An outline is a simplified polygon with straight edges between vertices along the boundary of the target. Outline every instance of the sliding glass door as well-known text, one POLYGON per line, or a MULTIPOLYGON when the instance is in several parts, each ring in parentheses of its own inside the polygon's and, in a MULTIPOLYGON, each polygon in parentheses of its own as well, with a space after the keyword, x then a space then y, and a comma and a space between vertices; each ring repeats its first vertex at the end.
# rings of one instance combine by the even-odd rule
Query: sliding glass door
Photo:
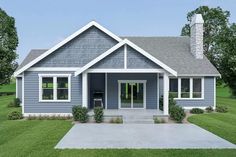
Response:
POLYGON ((126 81, 120 80, 119 85, 119 102, 120 108, 144 108, 145 102, 144 103, 145 95, 145 81, 132 81, 130 80, 126 81))

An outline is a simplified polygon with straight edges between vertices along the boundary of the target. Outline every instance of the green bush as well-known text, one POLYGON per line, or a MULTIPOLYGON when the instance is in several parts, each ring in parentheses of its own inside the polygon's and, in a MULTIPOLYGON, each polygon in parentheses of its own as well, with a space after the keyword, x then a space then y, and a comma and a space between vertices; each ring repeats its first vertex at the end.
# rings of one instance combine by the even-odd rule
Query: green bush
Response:
POLYGON ((8 120, 13 120, 22 119, 23 118, 23 114, 22 116, 21 112, 17 111, 14 111, 8 114, 8 120))
POLYGON ((11 101, 8 105, 8 107, 20 107, 20 104, 21 102, 19 98, 14 98, 13 101, 11 101))
POLYGON ((163 118, 155 117, 154 120, 155 125, 156 124, 161 123, 166 123, 166 122, 163 118))
POLYGON ((179 106, 175 105, 174 106, 170 106, 169 112, 170 110, 170 117, 180 123, 181 123, 183 119, 184 119, 186 115, 183 108, 179 106))
POLYGON ((195 114, 203 114, 204 112, 205 111, 199 108, 194 108, 190 110, 190 113, 195 114))
POLYGON ((225 106, 216 106, 216 111, 220 113, 224 113, 228 112, 228 108, 225 106))
POLYGON ((123 119, 119 117, 115 118, 112 118, 110 121, 110 123, 115 123, 120 124, 118 123, 123 123, 123 119))
MULTIPOLYGON (((173 106, 176 105, 176 100, 175 102, 174 98, 172 94, 169 94, 169 106, 173 106)), ((163 110, 163 96, 161 96, 159 100, 159 108, 162 112, 163 110)))
POLYGON ((210 106, 206 108, 206 111, 209 113, 214 111, 214 109, 210 106))
POLYGON ((94 118, 96 123, 101 123, 103 120, 103 108, 101 107, 95 107, 94 110, 94 118))
POLYGON ((88 120, 88 109, 86 107, 78 106, 73 106, 72 111, 73 117, 75 121, 78 121, 82 123, 86 123, 88 120))

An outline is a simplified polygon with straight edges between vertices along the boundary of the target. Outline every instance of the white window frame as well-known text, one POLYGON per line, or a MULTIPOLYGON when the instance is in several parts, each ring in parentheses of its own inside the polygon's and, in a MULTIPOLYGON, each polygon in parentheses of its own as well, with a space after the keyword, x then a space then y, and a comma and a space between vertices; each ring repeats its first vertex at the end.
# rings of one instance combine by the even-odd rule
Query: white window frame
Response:
POLYGON ((173 99, 177 100, 203 100, 204 98, 204 77, 179 77, 178 80, 178 97, 173 99), (181 98, 181 79, 189 79, 190 81, 190 97, 188 98, 181 98), (201 79, 201 97, 199 98, 193 98, 193 79, 201 79))
POLYGON ((146 109, 146 84, 147 80, 118 80, 118 103, 119 109, 146 109), (121 97, 120 99, 121 91, 121 83, 143 83, 143 91, 144 89, 143 94, 143 102, 144 100, 143 104, 144 103, 142 108, 134 108, 133 105, 133 98, 131 98, 131 108, 122 108, 121 105, 121 97))
POLYGON ((38 74, 39 78, 39 102, 71 102, 71 74, 38 74), (42 97, 42 78, 45 77, 52 77, 53 79, 53 100, 43 100, 42 97), (57 97, 57 78, 59 77, 67 77, 68 79, 68 99, 66 100, 58 100, 57 97))

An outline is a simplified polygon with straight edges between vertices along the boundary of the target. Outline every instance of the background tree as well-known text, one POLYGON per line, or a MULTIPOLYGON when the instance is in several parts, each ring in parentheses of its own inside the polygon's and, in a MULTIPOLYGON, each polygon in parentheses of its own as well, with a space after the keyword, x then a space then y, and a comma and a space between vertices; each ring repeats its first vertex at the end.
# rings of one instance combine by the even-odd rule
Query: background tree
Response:
POLYGON ((194 14, 202 14, 204 21, 204 35, 203 33, 204 39, 204 46, 203 44, 204 53, 211 62, 217 69, 219 68, 218 59, 218 53, 216 49, 214 49, 215 45, 216 45, 216 41, 219 36, 219 34, 227 28, 229 24, 229 20, 230 12, 228 11, 223 11, 220 7, 214 8, 210 8, 207 6, 201 6, 196 9, 192 11, 191 11, 187 14, 187 18, 188 24, 184 24, 186 25, 182 28, 181 35, 184 36, 190 36, 190 25, 191 19, 194 14))
POLYGON ((0 8, 0 85, 5 84, 10 82, 10 79, 13 73, 17 66, 17 63, 15 62, 16 56, 17 58, 16 49, 18 45, 18 38, 16 29, 15 25, 15 21, 13 17, 8 16, 6 12, 0 8))
POLYGON ((221 73, 223 79, 227 84, 230 88, 233 96, 236 96, 236 25, 234 22, 229 28, 222 32, 221 32, 220 36, 217 41, 216 48, 221 56, 219 58, 219 70, 221 73))

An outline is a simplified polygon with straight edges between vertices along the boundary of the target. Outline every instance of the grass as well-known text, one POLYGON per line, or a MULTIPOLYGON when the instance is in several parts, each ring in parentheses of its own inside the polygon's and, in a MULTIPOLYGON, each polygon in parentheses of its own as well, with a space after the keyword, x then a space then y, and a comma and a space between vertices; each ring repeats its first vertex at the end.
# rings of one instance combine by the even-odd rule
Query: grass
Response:
POLYGON ((15 92, 16 87, 16 83, 15 82, 10 84, 0 86, 0 92, 15 92))
MULTIPOLYGON (((22 110, 19 108, 8 108, 7 106, 8 102, 14 98, 14 96, 2 96, 0 99, 0 157, 43 157, 74 157, 72 156, 85 157, 91 156, 98 157, 112 157, 127 156, 134 157, 138 156, 142 157, 156 157, 160 156, 167 157, 171 156, 182 157, 190 157, 188 156, 201 157, 205 156, 212 157, 236 156, 236 149, 223 149, 225 150, 217 149, 188 149, 184 150, 180 149, 81 149, 74 150, 76 149, 58 150, 53 148, 72 126, 71 121, 59 120, 25 120, 9 121, 6 117, 9 112, 16 110, 22 110)), ((231 141, 235 141, 236 132, 234 133, 235 129, 233 128, 225 130, 231 127, 228 126, 234 127, 235 121, 233 113, 236 109, 233 105, 229 105, 230 113, 219 115, 220 118, 225 115, 227 117, 234 118, 228 120, 227 124, 225 129, 218 129, 219 125, 214 126, 210 123, 219 124, 217 123, 223 124, 222 120, 217 118, 213 121, 208 121, 204 119, 206 117, 202 117, 203 121, 209 125, 214 132, 214 128, 218 134, 221 134, 226 138, 231 141), (229 136, 225 134, 231 134, 229 136)), ((229 104, 235 103, 235 101, 225 97, 229 104)), ((224 98, 219 100, 223 103, 225 102, 224 98)))
POLYGON ((236 144, 236 99, 234 99, 230 98, 230 95, 229 90, 227 87, 223 88, 224 87, 218 87, 217 90, 217 105, 221 105, 229 107, 228 108, 229 112, 225 113, 212 113, 199 115, 195 115, 188 118, 188 121, 197 125, 231 142, 235 144, 236 144))

